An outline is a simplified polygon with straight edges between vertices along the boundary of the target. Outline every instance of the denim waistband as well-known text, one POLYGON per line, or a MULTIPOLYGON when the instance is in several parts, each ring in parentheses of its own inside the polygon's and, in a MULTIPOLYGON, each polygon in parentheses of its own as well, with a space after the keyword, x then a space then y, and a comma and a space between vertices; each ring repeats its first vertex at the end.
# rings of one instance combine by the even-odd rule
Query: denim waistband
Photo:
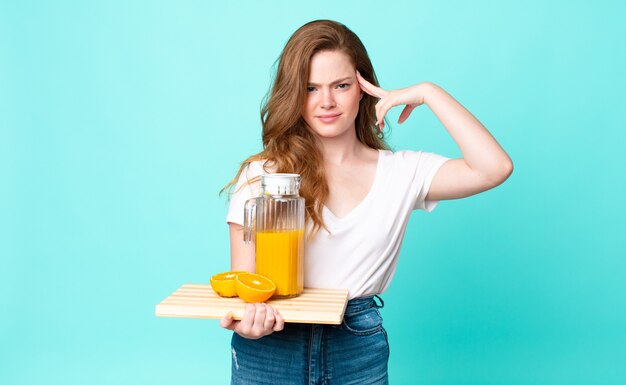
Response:
POLYGON ((346 307, 345 314, 349 314, 354 313, 371 308, 372 307, 380 308, 384 307, 384 302, 381 297, 377 295, 368 296, 356 298, 349 300, 346 307), (376 302, 375 297, 380 301, 380 305, 376 302))

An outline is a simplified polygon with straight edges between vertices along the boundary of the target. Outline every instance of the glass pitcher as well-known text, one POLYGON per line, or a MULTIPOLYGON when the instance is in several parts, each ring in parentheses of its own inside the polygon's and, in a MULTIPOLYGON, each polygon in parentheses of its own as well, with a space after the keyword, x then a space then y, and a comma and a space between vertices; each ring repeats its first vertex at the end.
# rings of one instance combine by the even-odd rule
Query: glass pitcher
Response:
POLYGON ((303 263, 305 204, 304 199, 298 195, 301 181, 300 174, 264 174, 262 178, 263 195, 246 201, 244 209, 244 242, 248 243, 252 240, 253 226, 256 231, 256 273, 266 276, 276 284, 276 290, 274 297, 288 298, 297 296, 303 291, 303 263))

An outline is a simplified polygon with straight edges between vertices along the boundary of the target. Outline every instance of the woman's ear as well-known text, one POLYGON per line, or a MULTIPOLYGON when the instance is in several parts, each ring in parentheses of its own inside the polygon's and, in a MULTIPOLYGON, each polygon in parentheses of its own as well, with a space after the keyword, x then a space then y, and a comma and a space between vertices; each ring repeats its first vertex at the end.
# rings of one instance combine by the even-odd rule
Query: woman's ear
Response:
POLYGON ((359 100, 363 100, 362 99, 364 95, 364 93, 361 89, 360 93, 360 97, 359 100))

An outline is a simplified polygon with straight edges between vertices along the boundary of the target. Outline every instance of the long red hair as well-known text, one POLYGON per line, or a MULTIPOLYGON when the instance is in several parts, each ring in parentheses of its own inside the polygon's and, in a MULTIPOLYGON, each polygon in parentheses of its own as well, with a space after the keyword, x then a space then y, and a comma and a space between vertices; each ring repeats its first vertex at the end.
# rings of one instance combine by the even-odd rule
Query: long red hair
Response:
MULTIPOLYGON (((303 25, 290 38, 279 57, 275 78, 271 88, 263 103, 261 111, 263 151, 249 157, 243 162, 236 175, 221 191, 228 189, 235 185, 244 169, 253 161, 265 161, 265 169, 269 172, 292 173, 300 174, 302 178, 300 194, 306 200, 306 219, 312 222, 311 237, 321 228, 327 229, 323 221, 322 210, 329 193, 324 167, 323 156, 317 145, 316 140, 303 119, 301 111, 306 99, 306 92, 309 76, 309 64, 312 56, 321 51, 341 51, 348 55, 356 69, 369 82, 379 85, 366 49, 356 34, 341 23, 328 20, 316 20, 303 25)), ((388 149, 383 136, 376 127, 375 106, 377 100, 364 92, 355 122, 356 134, 359 141, 372 149, 388 149)))

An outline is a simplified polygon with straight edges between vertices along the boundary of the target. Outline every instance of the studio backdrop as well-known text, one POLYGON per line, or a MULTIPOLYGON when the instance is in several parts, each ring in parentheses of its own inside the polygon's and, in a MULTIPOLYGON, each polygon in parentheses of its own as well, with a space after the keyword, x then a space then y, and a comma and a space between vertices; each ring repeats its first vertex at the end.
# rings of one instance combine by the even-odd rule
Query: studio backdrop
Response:
MULTIPOLYGON (((216 320, 155 318, 155 305, 183 283, 208 283, 211 275, 230 269, 226 195, 218 195, 247 156, 261 150, 260 104, 271 83, 273 66, 289 36, 301 25, 315 19, 336 19, 354 30, 367 47, 382 87, 388 90, 430 80, 447 90, 491 131, 514 160, 515 172, 503 185, 473 198, 441 202, 433 213, 415 212, 410 219, 395 278, 385 293, 382 313, 391 344, 390 375, 391 384, 497 384, 520 385, 626 384, 626 183, 623 150, 626 144, 626 120, 624 116, 626 8, 622 1, 273 1, 5 1, 0 2, 0 383, 8 385, 228 384, 230 373, 230 335, 216 320)), ((386 134, 393 149, 423 150, 457 158, 461 154, 439 121, 426 106, 420 106, 403 126, 396 123, 401 108, 391 110, 386 134)))

